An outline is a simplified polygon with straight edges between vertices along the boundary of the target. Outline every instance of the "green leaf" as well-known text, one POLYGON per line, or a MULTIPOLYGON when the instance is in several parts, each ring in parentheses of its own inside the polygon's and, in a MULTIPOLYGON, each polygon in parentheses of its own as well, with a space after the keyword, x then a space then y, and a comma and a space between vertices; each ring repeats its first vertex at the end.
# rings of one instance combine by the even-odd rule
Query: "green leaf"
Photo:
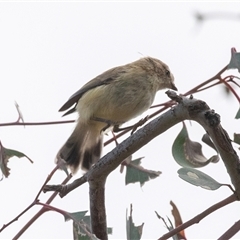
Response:
POLYGON ((239 108, 237 113, 235 117, 235 119, 239 119, 240 117, 240 108, 239 108))
POLYGON ((199 186, 205 189, 210 190, 215 190, 224 185, 222 184, 221 184, 206 174, 198 170, 190 168, 182 168, 178 170, 179 177, 184 180, 196 186, 199 186))
POLYGON ((141 186, 143 186, 145 182, 146 182, 157 177, 162 173, 159 171, 148 170, 140 166, 142 157, 132 161, 128 164, 126 165, 127 169, 125 179, 125 184, 134 183, 139 182, 141 186))
POLYGON ((5 154, 10 158, 15 156, 19 158, 26 157, 32 164, 33 162, 28 156, 23 153, 16 150, 4 148, 5 154))
POLYGON ((10 170, 7 166, 10 158, 15 156, 19 158, 26 157, 32 164, 33 162, 28 156, 23 153, 16 150, 10 149, 4 147, 0 141, 0 168, 3 174, 6 178, 10 175, 10 170))
POLYGON ((237 52, 235 48, 232 48, 231 51, 231 56, 230 63, 228 65, 228 69, 238 69, 239 73, 240 71, 240 53, 238 52, 237 52))
POLYGON ((133 222, 132 213, 132 206, 131 204, 130 210, 130 214, 129 218, 126 220, 127 236, 127 240, 140 240, 142 235, 142 232, 144 224, 143 222, 142 225, 136 226, 135 225, 133 222))
POLYGON ((234 133, 234 137, 233 141, 238 144, 240 145, 240 134, 234 133))
POLYGON ((65 221, 73 220, 77 222, 81 221, 84 217, 88 211, 84 211, 80 212, 76 212, 72 213, 66 212, 68 213, 64 215, 65 221))
POLYGON ((209 160, 204 156, 202 152, 202 148, 201 144, 197 142, 191 141, 188 135, 187 129, 184 123, 183 122, 183 127, 181 131, 176 138, 173 144, 172 149, 172 154, 176 162, 180 165, 184 167, 198 168, 201 167, 205 166, 210 163, 213 159, 216 161, 216 157, 214 158, 210 158, 209 160))

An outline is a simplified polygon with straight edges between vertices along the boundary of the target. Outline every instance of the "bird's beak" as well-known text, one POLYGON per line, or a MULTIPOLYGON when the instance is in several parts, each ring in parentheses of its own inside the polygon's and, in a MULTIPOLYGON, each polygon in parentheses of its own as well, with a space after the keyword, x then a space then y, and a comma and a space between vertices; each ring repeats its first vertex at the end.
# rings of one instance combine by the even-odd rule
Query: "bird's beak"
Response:
POLYGON ((174 83, 171 84, 171 89, 177 91, 178 91, 178 90, 174 83))

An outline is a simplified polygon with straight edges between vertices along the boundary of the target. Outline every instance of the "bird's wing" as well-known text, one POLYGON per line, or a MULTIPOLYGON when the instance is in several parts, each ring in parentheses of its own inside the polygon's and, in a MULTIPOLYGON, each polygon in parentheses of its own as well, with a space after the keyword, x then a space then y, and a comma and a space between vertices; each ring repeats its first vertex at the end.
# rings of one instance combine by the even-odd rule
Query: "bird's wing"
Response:
POLYGON ((125 72, 123 68, 120 66, 121 67, 116 67, 108 70, 95 78, 91 80, 87 83, 80 89, 70 97, 66 103, 58 110, 61 111, 59 112, 68 110, 72 105, 74 105, 70 110, 66 112, 63 116, 67 115, 74 112, 76 110, 76 106, 79 100, 83 95, 83 94, 92 89, 102 85, 106 85, 109 84, 116 79, 117 79, 118 76, 124 72, 125 72))

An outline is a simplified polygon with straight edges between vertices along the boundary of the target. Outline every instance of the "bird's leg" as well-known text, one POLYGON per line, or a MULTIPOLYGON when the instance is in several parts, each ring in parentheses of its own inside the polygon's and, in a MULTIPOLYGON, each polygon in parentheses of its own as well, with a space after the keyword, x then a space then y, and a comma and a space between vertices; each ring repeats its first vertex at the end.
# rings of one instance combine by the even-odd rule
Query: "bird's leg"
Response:
POLYGON ((100 131, 103 132, 109 128, 109 127, 113 126, 116 127, 114 126, 118 126, 123 123, 117 122, 116 122, 109 120, 93 116, 92 118, 91 116, 91 120, 96 121, 102 122, 107 124, 105 125, 107 126, 103 127, 104 128, 100 131))
POLYGON ((120 131, 132 129, 134 125, 126 127, 120 128, 119 125, 114 125, 113 130, 113 132, 119 132, 120 131))
POLYGON ((140 120, 140 121, 133 125, 127 127, 121 128, 119 128, 119 125, 114 125, 113 132, 118 132, 120 131, 132 129, 131 134, 131 135, 136 131, 138 127, 142 126, 149 118, 149 116, 146 116, 146 117, 140 120))
POLYGON ((106 123, 106 126, 100 131, 103 132, 109 128, 109 127, 113 126, 113 132, 118 132, 120 131, 132 129, 131 134, 131 135, 136 131, 138 127, 142 126, 149 118, 149 116, 147 116, 135 124, 127 127, 120 128, 119 125, 124 123, 122 122, 115 122, 110 120, 97 117, 93 116, 92 118, 91 116, 91 120, 106 123))

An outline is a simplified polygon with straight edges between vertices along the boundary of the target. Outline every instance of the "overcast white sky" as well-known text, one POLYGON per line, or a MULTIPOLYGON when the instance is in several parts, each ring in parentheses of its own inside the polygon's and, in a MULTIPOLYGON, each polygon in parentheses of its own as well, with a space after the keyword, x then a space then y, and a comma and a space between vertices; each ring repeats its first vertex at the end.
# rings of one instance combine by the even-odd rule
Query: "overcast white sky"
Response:
MULTIPOLYGON (((139 59, 142 55, 156 57, 167 63, 175 76, 175 81, 180 93, 184 93, 191 88, 214 75, 226 65, 230 59, 231 46, 240 51, 240 21, 226 18, 213 18, 199 25, 194 17, 195 12, 207 13, 229 13, 235 16, 240 14, 240 3, 227 2, 223 3, 195 3, 157 2, 133 3, 59 2, 0 2, 0 79, 1 83, 0 106, 0 123, 16 121, 17 115, 14 105, 14 101, 18 102, 26 122, 34 122, 75 119, 78 115, 62 118, 58 110, 65 101, 86 82, 109 68, 139 59)), ((108 225, 113 228, 113 234, 109 239, 125 239, 125 222, 126 208, 133 202, 133 215, 135 222, 139 225, 144 221, 143 239, 156 239, 167 231, 156 217, 154 211, 163 216, 171 216, 170 200, 174 201, 181 213, 184 221, 188 220, 215 203, 229 196, 231 192, 224 187, 212 192, 195 187, 178 178, 177 171, 180 167, 175 163, 171 154, 171 146, 182 126, 179 124, 154 140, 135 154, 134 158, 145 156, 143 163, 144 167, 164 172, 159 178, 147 183, 141 188, 137 184, 124 187, 124 175, 117 170, 109 176, 106 188, 106 198, 108 225)), ((1 128, 0 140, 5 147, 22 151, 34 160, 34 164, 30 164, 27 160, 14 158, 10 160, 11 175, 0 183, 1 198, 0 203, 0 225, 5 224, 18 214, 33 201, 39 189, 54 166, 54 159, 58 150, 71 133, 74 123, 64 125, 36 126, 21 127, 17 126, 1 128)), ((198 224, 186 230, 187 239, 215 239, 239 219, 240 204, 235 203, 213 214, 198 224)), ((71 221, 65 224, 62 216, 54 212, 48 212, 37 221, 21 238, 26 239, 72 239, 71 221)), ((239 132, 239 122, 233 119, 239 106, 233 97, 226 98, 221 87, 194 96, 205 101, 222 116, 222 124, 232 138, 233 132, 239 132)), ((84 185, 63 199, 57 197, 52 205, 70 212, 88 210, 88 186, 84 185)), ((36 206, 0 234, 0 239, 12 239, 16 234, 39 208, 36 206)), ((211 164, 202 170, 222 183, 231 183, 222 162, 215 164, 211 164)), ((199 141, 204 132, 195 122, 187 124, 192 140, 199 141)), ((65 177, 64 172, 58 172, 51 183, 59 184, 65 177)), ((159 92, 155 103, 168 100, 163 92, 159 92)), ((214 152, 204 147, 205 156, 210 157, 214 152)), ((40 200, 44 202, 50 194, 40 195, 40 200)), ((105 151, 112 149, 115 145, 111 145, 105 151)), ((235 237, 240 238, 240 233, 235 237)))

